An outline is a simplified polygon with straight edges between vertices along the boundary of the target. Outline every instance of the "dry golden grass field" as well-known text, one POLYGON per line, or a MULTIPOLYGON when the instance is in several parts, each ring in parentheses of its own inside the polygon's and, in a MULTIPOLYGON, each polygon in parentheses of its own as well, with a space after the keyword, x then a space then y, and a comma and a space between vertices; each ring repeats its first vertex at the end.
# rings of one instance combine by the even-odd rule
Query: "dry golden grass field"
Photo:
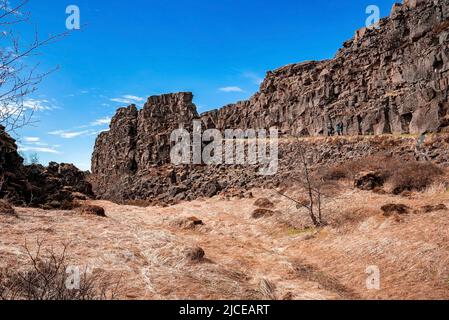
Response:
MULTIPOLYGON (((253 190, 254 199, 242 199, 219 196, 210 199, 198 200, 169 207, 139 207, 118 205, 104 201, 89 202, 105 209, 107 218, 83 215, 75 211, 46 211, 28 208, 16 208, 18 217, 0 216, 0 267, 18 270, 25 268, 27 259, 25 243, 31 253, 37 248, 37 241, 43 241, 43 249, 53 248, 56 252, 69 243, 67 255, 71 265, 89 267, 94 274, 100 272, 120 284, 118 298, 123 299, 415 299, 449 299, 449 211, 440 205, 449 206, 449 194, 443 185, 436 183, 423 192, 398 196, 355 189, 349 181, 340 181, 337 193, 323 204, 327 226, 317 229, 311 225, 306 211, 300 210, 286 198, 271 190, 253 190), (273 205, 270 215, 254 218, 255 202, 258 198, 268 199, 273 205), (375 266, 380 270, 380 289, 367 288, 367 268, 375 266), (410 209, 408 213, 387 215, 380 209, 387 204, 404 204, 410 209)), ((287 194, 295 195, 298 190, 290 189, 287 194)))

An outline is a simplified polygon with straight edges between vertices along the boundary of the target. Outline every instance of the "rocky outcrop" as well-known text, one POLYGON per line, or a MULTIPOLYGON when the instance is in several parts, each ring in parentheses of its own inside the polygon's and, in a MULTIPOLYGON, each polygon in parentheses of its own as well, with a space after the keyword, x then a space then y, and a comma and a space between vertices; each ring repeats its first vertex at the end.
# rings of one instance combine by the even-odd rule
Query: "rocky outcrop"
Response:
POLYGON ((233 197, 252 197, 247 191, 253 188, 270 188, 287 185, 295 181, 301 173, 297 159, 299 159, 298 148, 299 143, 306 151, 306 157, 312 169, 317 168, 323 169, 327 167, 377 155, 405 161, 416 161, 423 154, 433 162, 443 166, 449 166, 449 134, 442 134, 437 136, 428 137, 417 154, 416 150, 417 142, 416 138, 410 137, 380 136, 364 137, 366 136, 336 138, 326 138, 302 139, 298 141, 291 139, 280 140, 279 149, 279 172, 273 176, 259 176, 257 166, 235 165, 206 166, 194 165, 175 166, 171 164, 155 166, 148 170, 134 174, 119 174, 115 171, 111 171, 108 175, 97 176, 97 173, 93 172, 92 180, 95 194, 104 199, 125 203, 129 200, 145 200, 149 203, 156 204, 173 204, 182 201, 214 196, 220 194, 233 197))
POLYGON ((258 93, 249 100, 204 114, 203 118, 206 124, 222 129, 227 128, 263 128, 274 126, 280 128, 283 133, 299 135, 326 135, 328 125, 343 122, 346 134, 421 133, 427 131, 438 131, 445 130, 449 124, 448 110, 449 62, 449 1, 409 1, 394 6, 389 18, 382 19, 378 28, 358 30, 354 38, 346 42, 333 59, 325 61, 293 64, 268 73, 258 93))
POLYGON ((191 128, 193 119, 199 119, 196 108, 192 102, 193 97, 192 93, 180 93, 150 97, 142 110, 137 110, 135 105, 119 109, 111 122, 110 131, 101 133, 97 139, 92 161, 92 170, 97 173, 109 173, 118 169, 117 174, 128 173, 134 174, 138 171, 147 170, 153 166, 165 164, 170 161, 170 135, 172 131, 180 127, 191 128))
POLYGON ((85 200, 94 196, 91 185, 87 180, 88 173, 81 171, 71 164, 60 164, 52 162, 46 167, 39 165, 32 165, 23 167, 23 172, 27 186, 26 190, 30 192, 30 198, 28 202, 23 203, 24 199, 18 198, 19 203, 34 207, 41 207, 45 209, 71 209, 74 204, 72 200, 85 200))
POLYGON ((0 199, 6 199, 14 205, 23 206, 42 207, 46 209, 57 209, 59 208, 70 209, 72 205, 72 201, 78 198, 82 199, 93 197, 92 186, 87 180, 87 173, 79 171, 74 165, 68 164, 64 164, 50 163, 48 167, 36 164, 27 166, 23 165, 23 159, 19 156, 17 146, 14 140, 4 131, 4 127, 0 127, 0 199))
MULTIPOLYGON (((256 176, 257 167, 227 166, 187 166, 175 167, 170 164, 170 132, 181 127, 191 129, 193 119, 201 119, 204 129, 254 129, 276 127, 285 135, 308 136, 326 135, 328 126, 342 122, 347 136, 436 132, 446 132, 449 126, 448 101, 449 71, 449 1, 426 1, 410 0, 394 6, 389 17, 380 21, 379 28, 365 28, 357 31, 354 38, 346 42, 333 59, 292 64, 268 73, 259 90, 251 99, 198 115, 190 93, 181 93, 150 97, 141 111, 133 105, 119 110, 112 120, 110 130, 101 134, 96 142, 92 160, 93 181, 96 193, 103 198, 120 201, 131 199, 150 199, 165 202, 188 200, 203 196, 210 196, 237 188, 277 185, 288 177, 297 165, 294 161, 295 143, 283 143, 280 148, 280 168, 277 176, 266 178, 256 176)), ((380 152, 393 154, 405 159, 414 159, 416 155, 416 141, 392 138, 385 141, 367 141, 363 138, 352 140, 322 141, 317 144, 307 141, 308 156, 316 166, 362 157, 380 152)), ((446 141, 438 141, 438 149, 426 146, 431 159, 440 162, 448 161, 446 141)))
POLYGON ((136 183, 134 176, 147 176, 153 174, 154 168, 170 162, 170 136, 172 131, 181 127, 191 129, 193 120, 199 118, 196 108, 192 102, 193 96, 191 92, 149 97, 142 110, 137 110, 136 106, 132 105, 126 108, 119 109, 113 118, 108 132, 101 133, 97 139, 92 159, 93 180, 97 188, 98 195, 107 194, 114 195, 120 193, 130 193, 134 189, 132 185, 136 183))

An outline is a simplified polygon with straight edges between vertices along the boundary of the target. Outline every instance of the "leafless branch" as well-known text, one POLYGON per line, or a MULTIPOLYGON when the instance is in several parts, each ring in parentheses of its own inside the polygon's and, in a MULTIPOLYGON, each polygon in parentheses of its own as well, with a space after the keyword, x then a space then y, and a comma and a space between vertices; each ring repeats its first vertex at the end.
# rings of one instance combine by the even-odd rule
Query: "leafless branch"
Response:
POLYGON ((312 178, 311 171, 305 147, 301 143, 300 139, 297 137, 297 148, 300 167, 300 177, 292 177, 305 191, 307 197, 308 205, 286 194, 276 190, 275 191, 280 195, 295 203, 298 209, 302 208, 306 208, 314 225, 318 228, 326 224, 323 218, 322 205, 322 199, 326 196, 321 190, 321 184, 312 178))
POLYGON ((105 274, 90 274, 86 266, 80 276, 79 288, 75 289, 71 289, 67 287, 67 271, 69 266, 67 262, 67 255, 69 244, 64 244, 60 253, 56 253, 52 248, 45 250, 43 248, 45 242, 38 240, 33 255, 26 242, 24 247, 28 260, 25 270, 19 271, 7 269, 0 270, 0 300, 103 300, 107 299, 112 300, 116 299, 119 293, 121 278, 117 281, 111 281, 105 274))
MULTIPOLYGON (((62 39, 72 31, 68 31, 41 39, 37 30, 34 35, 34 40, 27 44, 22 44, 20 35, 10 29, 0 30, 0 37, 7 44, 0 47, 0 124, 8 131, 13 131, 32 123, 32 117, 39 106, 31 103, 33 101, 26 98, 36 91, 38 86, 44 78, 57 69, 41 72, 38 71, 39 64, 29 66, 25 62, 28 58, 39 54, 39 49, 62 39)), ((20 2, 12 7, 9 0, 0 0, 0 28, 10 27, 10 26, 28 22, 30 17, 30 13, 22 11, 28 2, 28 0, 20 0, 20 2)))

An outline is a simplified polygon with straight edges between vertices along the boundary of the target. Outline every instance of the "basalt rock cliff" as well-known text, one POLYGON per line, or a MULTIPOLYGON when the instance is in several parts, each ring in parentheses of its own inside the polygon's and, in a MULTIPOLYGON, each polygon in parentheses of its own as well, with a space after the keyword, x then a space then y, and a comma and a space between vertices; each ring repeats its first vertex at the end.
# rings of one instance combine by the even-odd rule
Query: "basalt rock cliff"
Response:
MULTIPOLYGON (((93 183, 96 193, 102 197, 115 200, 151 198, 176 199, 189 199, 204 195, 208 196, 233 187, 250 187, 264 180, 255 175, 256 168, 187 166, 175 167, 170 165, 170 133, 181 126, 190 130, 194 119, 202 120, 204 128, 231 129, 253 129, 277 127, 283 135, 315 136, 326 135, 328 126, 343 122, 345 134, 349 136, 386 134, 391 133, 398 134, 448 131, 449 119, 448 89, 449 83, 449 0, 424 1, 420 0, 408 0, 393 6, 390 16, 381 20, 377 28, 364 28, 357 31, 353 39, 346 41, 333 59, 292 64, 268 73, 258 92, 251 99, 198 115, 191 93, 181 93, 150 97, 141 111, 135 106, 119 109, 112 120, 109 131, 101 134, 97 139, 92 160, 93 183)), ((357 144, 350 147, 356 151, 341 154, 341 148, 331 148, 332 154, 323 155, 323 148, 311 148, 311 158, 321 161, 328 159, 347 159, 348 155, 359 158, 380 150, 376 147, 357 144)), ((282 178, 282 173, 288 174, 292 163, 286 161, 282 154, 287 152, 291 146, 281 148, 281 162, 284 166, 279 175, 269 179, 269 183, 276 185, 282 178)), ((441 161, 446 158, 439 152, 434 158, 441 161)))
POLYGON ((389 18, 381 19, 378 28, 364 28, 357 31, 354 38, 346 42, 333 59, 319 62, 315 61, 289 65, 268 73, 259 91, 248 101, 241 102, 203 115, 208 123, 220 129, 231 127, 242 128, 251 128, 276 126, 285 134, 322 135, 327 133, 326 127, 343 121, 346 134, 421 133, 427 131, 441 131, 448 127, 449 46, 449 0, 423 1, 414 0, 394 5, 389 18))

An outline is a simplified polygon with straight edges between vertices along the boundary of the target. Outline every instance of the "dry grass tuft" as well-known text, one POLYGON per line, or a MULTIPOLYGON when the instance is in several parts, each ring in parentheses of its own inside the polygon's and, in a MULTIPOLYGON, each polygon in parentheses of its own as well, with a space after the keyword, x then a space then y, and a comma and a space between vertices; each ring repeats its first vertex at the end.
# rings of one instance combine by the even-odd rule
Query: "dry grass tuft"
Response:
POLYGON ((274 283, 269 280, 265 279, 262 279, 259 284, 259 289, 263 298, 263 299, 272 300, 278 300, 277 296, 276 295, 276 287, 274 283))
POLYGON ((184 252, 186 257, 190 262, 194 262, 199 263, 197 262, 202 262, 205 256, 205 253, 203 249, 199 247, 193 247, 191 248, 186 248, 184 252))
POLYGON ((339 228, 347 226, 352 226, 360 223, 373 216, 381 214, 381 211, 376 209, 365 207, 366 208, 360 207, 362 208, 349 208, 343 211, 339 214, 334 214, 330 220, 330 225, 334 227, 339 228))
POLYGON ((259 198, 254 204, 254 206, 261 208, 267 209, 271 209, 274 208, 274 205, 269 199, 265 198, 259 198))
POLYGON ((355 185, 364 190, 371 190, 382 187, 386 183, 391 186, 391 191, 395 196, 407 191, 415 191, 420 192, 424 191, 438 181, 438 178, 444 175, 444 171, 438 166, 430 162, 425 162, 411 161, 405 162, 394 158, 382 156, 374 156, 361 160, 355 160, 324 169, 320 175, 324 181, 336 181, 344 179, 355 180, 355 185))
POLYGON ((392 185, 392 193, 398 195, 405 191, 424 191, 434 183, 438 177, 443 175, 443 170, 433 163, 427 162, 409 162, 404 165, 398 167, 393 171, 389 181, 392 185))
POLYGON ((11 216, 17 217, 17 214, 15 210, 8 202, 4 200, 0 200, 0 215, 11 216))
POLYGON ((181 229, 190 230, 196 229, 196 228, 204 225, 203 221, 196 217, 192 216, 187 218, 183 217, 175 219, 171 221, 170 222, 170 226, 181 229))
POLYGON ((327 290, 337 293, 341 298, 348 299, 356 299, 357 295, 351 290, 345 286, 340 283, 337 279, 325 273, 319 269, 315 265, 300 263, 295 264, 295 270, 299 276, 309 281, 319 283, 321 287, 327 290))
POLYGON ((38 242, 36 254, 32 254, 26 245, 25 247, 28 257, 27 263, 21 271, 9 269, 4 269, 0 270, 0 300, 111 300, 115 299, 118 293, 119 283, 111 283, 106 275, 101 273, 93 274, 88 273, 86 267, 79 275, 79 284, 75 284, 70 281, 68 269, 71 271, 66 254, 68 246, 65 244, 61 253, 57 253, 52 249, 42 252, 42 242, 38 242))

